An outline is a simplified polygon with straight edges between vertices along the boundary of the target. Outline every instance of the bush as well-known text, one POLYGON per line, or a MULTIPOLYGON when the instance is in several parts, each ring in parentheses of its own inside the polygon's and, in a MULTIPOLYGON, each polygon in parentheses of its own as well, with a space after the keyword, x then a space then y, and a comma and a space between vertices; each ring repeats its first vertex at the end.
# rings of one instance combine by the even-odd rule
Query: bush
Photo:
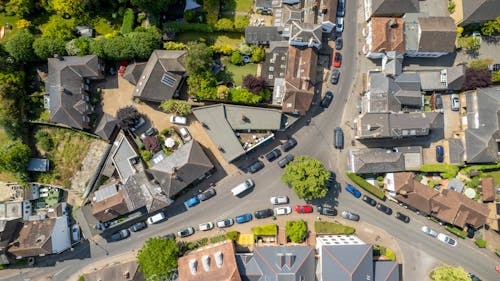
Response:
POLYGON ((234 29, 234 23, 230 19, 224 18, 222 18, 218 20, 214 27, 218 31, 233 31, 234 29))
POLYGON ((153 156, 153 153, 151 151, 147 150, 141 150, 140 155, 141 153, 141 157, 146 161, 150 161, 153 156))
POLYGON ((445 229, 461 238, 465 239, 467 235, 468 234, 464 231, 454 226, 448 225, 447 226, 446 224, 445 229))
POLYGON ((230 91, 229 96, 229 100, 235 103, 248 104, 255 104, 259 103, 262 99, 262 97, 254 94, 245 89, 241 88, 232 88, 228 91, 230 91))
POLYGON ((120 32, 123 34, 126 34, 132 32, 134 27, 135 19, 134 11, 130 8, 127 8, 125 11, 123 18, 123 20, 120 32))
POLYGON ((290 240, 291 242, 296 243, 304 241, 304 240, 307 236, 307 225, 305 221, 301 220, 297 221, 287 221, 285 226, 286 230, 286 235, 290 240))
POLYGON ((219 17, 220 7, 220 0, 203 0, 203 4, 202 4, 204 12, 206 13, 207 23, 212 24, 216 24, 219 17))
POLYGON ((182 100, 178 100, 170 99, 162 102, 159 107, 166 113, 173 113, 180 116, 186 116, 192 113, 192 109, 190 104, 186 101, 182 100))
POLYGON ((475 244, 480 248, 485 248, 487 243, 486 240, 479 238, 478 237, 475 241, 475 244))
POLYGON ((449 2, 448 9, 449 13, 453 13, 455 9, 456 5, 454 2, 449 2))
POLYGON ((278 231, 277 226, 276 224, 267 224, 269 225, 258 226, 254 227, 251 229, 254 235, 257 236, 273 236, 277 235, 278 231))
POLYGON ((385 182, 378 181, 377 183, 378 187, 383 188, 385 184, 383 183, 385 182))
POLYGON ((35 138, 37 142, 37 144, 42 150, 46 151, 46 152, 51 150, 52 149, 54 144, 51 135, 46 131, 41 131, 43 130, 36 132, 35 138))
POLYGON ((164 130, 160 131, 160 134, 164 136, 168 136, 173 135, 171 134, 175 131, 171 128, 165 128, 167 129, 162 129, 164 130))
POLYGON ((446 179, 451 179, 455 177, 459 170, 459 166, 448 164, 424 164, 420 169, 421 172, 428 173, 440 173, 440 176, 446 179))
POLYGON ((187 45, 181 42, 177 42, 169 41, 163 44, 164 49, 169 50, 187 50, 187 45))
POLYGON ((232 231, 227 233, 226 234, 226 238, 233 241, 237 241, 238 238, 240 234, 240 232, 236 231, 232 231))
POLYGON ((315 221, 314 224, 314 228, 316 233, 319 234, 326 234, 339 235, 341 234, 346 235, 350 235, 355 233, 355 228, 337 223, 328 222, 322 221, 315 221))
POLYGON ((369 183, 361 177, 353 173, 347 173, 347 175, 354 183, 358 185, 366 191, 370 193, 380 199, 383 200, 385 199, 385 192, 381 189, 374 186, 369 183))
POLYGON ((396 257, 395 253, 392 250, 388 249, 387 248, 385 255, 387 257, 392 261, 396 261, 396 257))
POLYGON ((258 47, 260 48, 255 48, 252 52, 251 60, 253 63, 257 63, 263 61, 265 57, 265 49, 262 47, 258 47))
POLYGON ((211 237, 210 239, 210 243, 212 243, 212 244, 224 241, 228 239, 225 235, 218 235, 220 236, 211 237))
POLYGON ((483 59, 479 59, 471 60, 467 65, 468 68, 476 70, 488 70, 488 65, 489 65, 493 63, 493 59, 487 58, 483 59))
POLYGON ((248 16, 237 16, 235 17, 234 26, 235 30, 242 31, 250 24, 250 20, 248 16))
POLYGON ((232 54, 230 58, 230 63, 236 65, 241 65, 243 62, 243 58, 240 52, 236 51, 234 52, 232 52, 232 54))
POLYGON ((78 280, 79 281, 85 281, 85 277, 82 275, 81 275, 78 280))

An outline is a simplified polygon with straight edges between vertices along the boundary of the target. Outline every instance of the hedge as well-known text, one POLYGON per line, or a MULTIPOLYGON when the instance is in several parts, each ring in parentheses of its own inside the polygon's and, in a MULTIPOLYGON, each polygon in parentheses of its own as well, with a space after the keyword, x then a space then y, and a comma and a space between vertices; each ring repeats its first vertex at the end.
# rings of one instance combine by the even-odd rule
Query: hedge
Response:
POLYGON ((462 171, 467 172, 474 170, 486 172, 499 170, 500 168, 500 162, 494 164, 475 165, 469 166, 463 169, 462 171))
POLYGON ((227 233, 226 234, 226 238, 230 240, 235 241, 237 240, 240 234, 240 232, 236 231, 232 231, 227 233))
POLYGON ((220 236, 215 236, 210 238, 210 243, 214 244, 215 243, 221 242, 227 240, 227 239, 226 235, 218 235, 220 236))
POLYGON ((486 240, 479 238, 478 237, 475 241, 475 244, 480 248, 485 248, 487 243, 486 240))
POLYGON ((440 173, 440 176, 446 179, 450 179, 455 177, 457 174, 459 170, 459 166, 447 164, 424 164, 420 169, 421 172, 428 173, 440 173))
POLYGON ((125 11, 123 18, 123 20, 120 32, 123 34, 126 34, 132 32, 134 27, 135 20, 135 16, 133 10, 129 8, 128 7, 125 11))
POLYGON ((465 239, 467 235, 468 234, 464 231, 454 226, 448 225, 444 227, 446 228, 445 229, 454 234, 460 237, 465 239))
POLYGON ((337 223, 328 222, 322 221, 315 221, 314 226, 315 232, 318 234, 339 234, 350 235, 355 233, 355 228, 337 223))
POLYGON ((382 200, 385 200, 385 193, 383 190, 372 185, 362 178, 354 173, 347 173, 347 175, 354 183, 358 185, 366 191, 370 193, 378 198, 382 200))
POLYGON ((170 22, 172 23, 167 23, 163 25, 163 29, 166 30, 170 30, 178 32, 192 31, 210 33, 214 31, 214 30, 213 26, 209 24, 199 23, 194 23, 174 22, 170 22))
POLYGON ((258 226, 254 227, 251 229, 254 235, 257 236, 273 236, 277 235, 278 231, 277 226, 276 224, 267 224, 269 225, 258 226))

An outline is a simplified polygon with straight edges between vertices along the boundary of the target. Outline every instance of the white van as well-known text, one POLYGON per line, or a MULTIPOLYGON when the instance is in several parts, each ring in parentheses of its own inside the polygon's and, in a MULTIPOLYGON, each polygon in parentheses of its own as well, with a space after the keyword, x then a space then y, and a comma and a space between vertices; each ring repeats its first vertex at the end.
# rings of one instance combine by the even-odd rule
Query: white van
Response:
POLYGON ((242 183, 232 189, 231 192, 232 192, 234 196, 236 196, 240 194, 245 191, 254 186, 254 182, 250 179, 247 179, 242 183))
POLYGON ((151 225, 154 224, 158 223, 166 219, 164 212, 161 212, 157 214, 148 218, 147 221, 147 223, 151 225))

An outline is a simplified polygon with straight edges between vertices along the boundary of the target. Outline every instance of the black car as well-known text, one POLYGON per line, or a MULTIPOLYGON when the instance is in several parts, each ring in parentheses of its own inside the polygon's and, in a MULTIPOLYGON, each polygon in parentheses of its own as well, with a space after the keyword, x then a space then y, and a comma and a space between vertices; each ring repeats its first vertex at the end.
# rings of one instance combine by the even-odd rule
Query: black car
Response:
POLYGON ((332 71, 331 78, 331 83, 335 85, 336 84, 338 83, 340 75, 340 71, 336 68, 335 67, 332 71))
POLYGON ((337 214, 337 213, 336 209, 328 207, 320 206, 318 206, 318 212, 323 215, 330 216, 336 216, 337 214))
POLYGON ((410 222, 410 218, 407 216, 399 212, 397 212, 395 217, 399 220, 403 221, 404 223, 408 223, 410 222))
POLYGON ((342 37, 338 37, 335 41, 335 46, 336 50, 341 50, 343 46, 343 41, 342 37))
POLYGON ((273 210, 271 209, 262 209, 264 210, 259 210, 254 212, 254 217, 258 219, 262 219, 273 216, 274 214, 273 210))
POLYGON ((155 135, 159 132, 158 131, 156 128, 152 127, 148 129, 141 135, 142 140, 143 139, 146 138, 146 137, 155 135))
POLYGON ((271 162, 278 158, 282 155, 281 150, 278 148, 277 148, 272 151, 266 154, 265 157, 269 162, 271 162))
POLYGON ((328 108, 331 103, 333 99, 333 93, 331 91, 327 91, 325 95, 320 104, 323 108, 328 108))
POLYGON ((474 238, 475 233, 475 229, 471 227, 468 227, 467 232, 467 237, 470 238, 474 238))
POLYGON ((278 161, 278 165, 282 168, 283 168, 289 163, 294 160, 294 155, 290 154, 286 155, 285 157, 278 161))
POLYGON ((391 208, 380 203, 379 202, 376 206, 377 209, 382 212, 388 215, 391 215, 393 211, 392 210, 391 208))
POLYGON ((366 195, 365 194, 362 198, 363 201, 372 206, 376 206, 377 204, 377 202, 373 199, 370 197, 366 195))
POLYGON ((344 17, 345 13, 345 5, 346 1, 344 0, 338 0, 337 13, 336 12, 337 17, 344 17))
POLYGON ((297 145, 297 141, 295 139, 291 138, 289 138, 286 142, 281 145, 282 150, 285 152, 289 151, 297 145))
POLYGON ((174 240, 176 239, 176 235, 174 233, 171 233, 167 234, 161 237, 164 239, 174 239, 174 240))
POLYGON ((216 193, 215 189, 211 188, 203 192, 197 195, 197 196, 200 201, 204 201, 207 200, 216 195, 216 193))
POLYGON ((443 103, 441 94, 437 93, 434 96, 434 105, 435 109, 443 109, 443 103))
POLYGON ((257 172, 263 168, 264 167, 264 163, 262 161, 258 160, 249 165, 249 167, 247 169, 248 172, 252 173, 252 174, 257 172))
POLYGON ((147 226, 145 222, 139 222, 135 224, 130 227, 130 230, 133 232, 135 232, 145 229, 147 226))
POLYGON ((130 236, 130 231, 126 229, 123 229, 119 231, 112 234, 111 236, 111 240, 114 241, 119 241, 124 239, 130 236))
POLYGON ((482 280, 475 275, 471 273, 468 273, 468 277, 473 281, 480 281, 482 280))

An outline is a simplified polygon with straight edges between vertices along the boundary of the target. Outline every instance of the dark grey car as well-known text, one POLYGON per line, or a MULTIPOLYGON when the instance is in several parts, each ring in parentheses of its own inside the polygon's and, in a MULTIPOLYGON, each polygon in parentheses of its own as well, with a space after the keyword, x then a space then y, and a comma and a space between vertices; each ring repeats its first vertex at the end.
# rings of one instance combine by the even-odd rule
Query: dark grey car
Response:
POLYGON ((336 50, 341 50, 343 46, 343 41, 342 37, 338 37, 335 41, 335 46, 336 50))
POLYGON ((337 84, 339 80, 340 74, 340 70, 336 68, 335 67, 332 71, 331 79, 331 83, 333 84, 337 84))
POLYGON ((294 160, 294 155, 290 154, 286 155, 285 157, 278 161, 278 165, 282 168, 283 168, 292 161, 294 160))

